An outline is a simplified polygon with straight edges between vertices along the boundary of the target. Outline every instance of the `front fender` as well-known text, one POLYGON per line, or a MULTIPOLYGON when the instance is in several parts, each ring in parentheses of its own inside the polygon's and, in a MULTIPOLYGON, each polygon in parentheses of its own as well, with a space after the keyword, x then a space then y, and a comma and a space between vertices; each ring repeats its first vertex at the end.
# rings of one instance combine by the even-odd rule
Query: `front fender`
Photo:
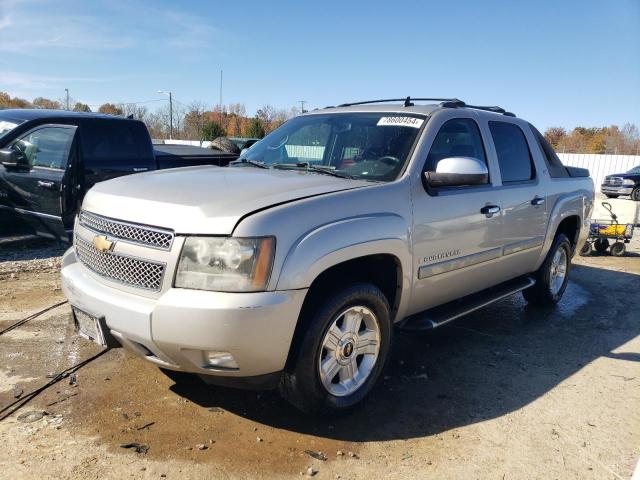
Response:
POLYGON ((343 219, 320 226, 304 234, 295 241, 287 254, 277 282, 277 290, 308 288, 321 273, 331 267, 352 259, 370 255, 383 254, 392 255, 397 258, 402 270, 401 298, 398 311, 398 318, 408 302, 412 270, 412 265, 409 235, 409 227, 405 219, 396 214, 376 214, 343 219))

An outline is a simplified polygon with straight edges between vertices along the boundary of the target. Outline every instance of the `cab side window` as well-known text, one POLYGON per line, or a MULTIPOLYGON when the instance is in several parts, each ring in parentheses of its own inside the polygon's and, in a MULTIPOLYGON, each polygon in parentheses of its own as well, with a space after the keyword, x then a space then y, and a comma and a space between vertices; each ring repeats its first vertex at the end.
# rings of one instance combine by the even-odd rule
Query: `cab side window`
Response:
POLYGON ((533 180, 536 177, 531 155, 526 138, 522 130, 515 124, 504 122, 490 121, 489 126, 496 150, 500 170, 503 184, 533 180))
POLYGON ((487 164, 484 147, 479 129, 475 121, 467 118, 451 119, 443 124, 435 138, 428 155, 424 171, 435 171, 438 162, 444 158, 455 157, 473 157, 487 164))
POLYGON ((62 170, 66 169, 68 159, 75 132, 75 128, 56 127, 43 127, 27 134, 19 139, 12 145, 12 149, 31 167, 42 167, 62 170))

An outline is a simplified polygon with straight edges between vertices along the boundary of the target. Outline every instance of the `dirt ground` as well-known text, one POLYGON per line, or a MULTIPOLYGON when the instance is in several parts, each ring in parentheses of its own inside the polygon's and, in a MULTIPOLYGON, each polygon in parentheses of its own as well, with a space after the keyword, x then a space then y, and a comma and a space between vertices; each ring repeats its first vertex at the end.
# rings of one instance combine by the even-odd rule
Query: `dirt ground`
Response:
MULTIPOLYGON (((328 421, 301 415, 272 392, 259 393, 208 387, 196 379, 178 377, 178 384, 155 367, 114 348, 77 371, 75 380, 64 378, 0 422, 0 478, 136 478, 301 478, 311 466, 319 479, 401 478, 592 479, 630 479, 640 454, 640 249, 635 241, 633 253, 623 258, 600 256, 574 259, 571 283, 558 309, 546 310, 528 308, 519 294, 424 336, 398 335, 389 367, 367 403, 350 416, 328 421), (29 423, 18 420, 21 413, 47 411, 41 419, 29 423), (119 447, 128 441, 148 445, 146 454, 119 447), (324 453, 326 460, 312 458, 305 450, 324 453)), ((0 418, 7 414, 22 389, 21 398, 50 381, 48 377, 98 353, 101 349, 74 335, 68 305, 62 305, 0 336, 0 418)), ((59 247, 41 241, 17 245, 0 245, 0 331, 31 314, 64 299, 59 287, 59 247)))

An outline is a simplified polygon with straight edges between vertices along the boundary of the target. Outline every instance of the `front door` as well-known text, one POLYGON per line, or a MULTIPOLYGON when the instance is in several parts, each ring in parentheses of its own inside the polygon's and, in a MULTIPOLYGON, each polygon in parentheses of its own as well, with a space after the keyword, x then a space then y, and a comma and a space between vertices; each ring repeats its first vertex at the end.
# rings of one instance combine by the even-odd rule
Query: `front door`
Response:
POLYGON ((5 167, 4 180, 7 196, 4 203, 16 212, 33 230, 36 234, 52 238, 68 240, 62 218, 64 213, 66 181, 66 176, 69 169, 69 160, 75 134, 76 127, 68 125, 44 125, 35 128, 13 142, 10 148, 16 153, 18 163, 17 167, 5 167))
MULTIPOLYGON (((415 286, 412 296, 410 314, 436 306, 499 283, 504 280, 503 272, 494 266, 499 263, 501 254, 500 229, 501 222, 500 193, 494 182, 492 173, 493 167, 488 160, 480 131, 474 115, 470 112, 468 118, 453 118, 442 123, 431 145, 423 171, 434 171, 439 160, 451 157, 472 157, 487 163, 490 177, 486 185, 455 187, 431 188, 418 181, 412 184, 413 216, 414 278, 415 286)), ((460 117, 468 114, 459 112, 460 117)))

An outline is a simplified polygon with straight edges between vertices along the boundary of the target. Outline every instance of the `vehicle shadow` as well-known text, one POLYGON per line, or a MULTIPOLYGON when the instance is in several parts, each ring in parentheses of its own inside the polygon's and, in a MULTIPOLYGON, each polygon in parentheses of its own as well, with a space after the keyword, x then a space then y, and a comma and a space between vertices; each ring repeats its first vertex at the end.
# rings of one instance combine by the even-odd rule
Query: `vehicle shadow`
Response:
POLYGON ((69 246, 57 241, 30 235, 8 235, 4 236, 0 236, 0 262, 44 259, 61 256, 69 246))
POLYGON ((272 427, 334 439, 361 442, 421 437, 441 433, 453 428, 505 415, 532 402, 600 356, 639 361, 639 353, 611 353, 616 349, 640 334, 640 324, 634 316, 640 309, 640 276, 585 266, 574 266, 571 283, 560 305, 549 310, 528 307, 519 295, 483 309, 427 335, 398 334, 388 367, 367 402, 348 415, 327 420, 304 415, 282 400, 276 392, 253 392, 207 387, 195 377, 181 381, 170 388, 175 392, 204 407, 218 407, 272 427))

